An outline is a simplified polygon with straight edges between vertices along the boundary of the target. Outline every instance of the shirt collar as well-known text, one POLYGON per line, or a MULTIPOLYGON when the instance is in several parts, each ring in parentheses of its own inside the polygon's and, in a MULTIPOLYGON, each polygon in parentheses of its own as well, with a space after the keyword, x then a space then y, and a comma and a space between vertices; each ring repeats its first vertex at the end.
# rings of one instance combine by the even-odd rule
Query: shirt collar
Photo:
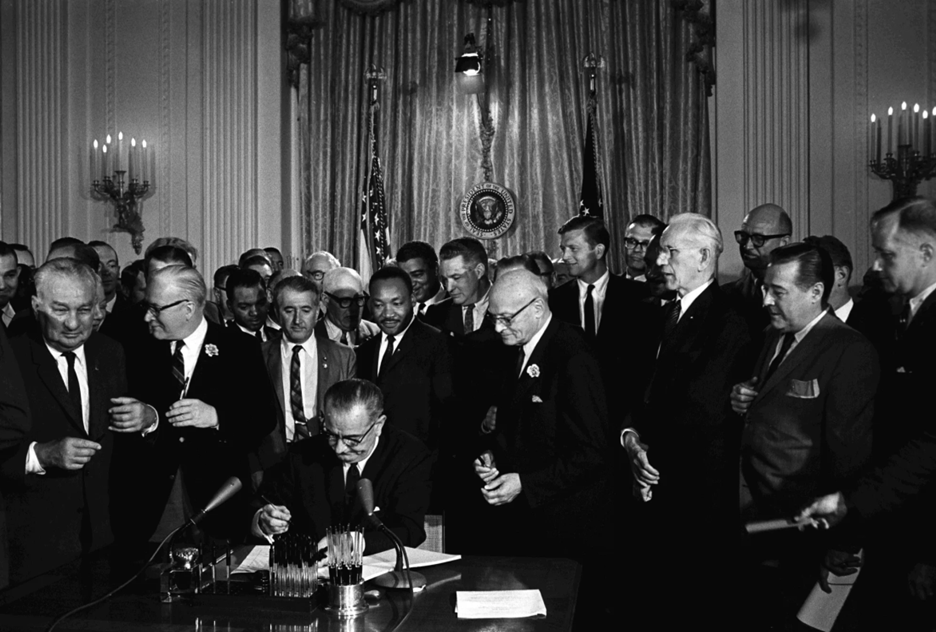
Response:
POLYGON ((117 298, 117 294, 115 292, 115 294, 106 305, 106 309, 107 313, 111 313, 113 310, 116 303, 117 298))
POLYGON ((290 342, 284 335, 281 339, 282 355, 285 358, 292 354, 293 348, 298 344, 308 355, 313 355, 317 349, 314 333, 304 343, 298 343, 290 342))
POLYGON ((820 314, 811 321, 804 327, 799 331, 794 333, 794 338, 797 343, 801 342, 805 337, 818 322, 825 316, 828 311, 829 310, 825 309, 820 312, 820 314))
POLYGON ((437 304, 446 298, 446 292, 444 287, 440 285, 440 287, 436 294, 428 299, 422 304, 427 307, 437 304))
POLYGON ((680 298, 680 317, 685 314, 694 301, 714 282, 714 276, 702 285, 686 294, 686 295, 680 298))
MULTIPOLYGON (((79 347, 71 351, 75 354, 77 361, 83 366, 87 366, 84 346, 83 344, 79 347)), ((46 342, 44 341, 48 350, 54 359, 58 362, 59 360, 64 358, 64 352, 55 349, 46 342)))
POLYGON ((910 319, 916 314, 923 303, 936 289, 936 282, 925 289, 915 297, 909 300, 910 312, 910 319))
POLYGON ((853 308, 855 304, 853 299, 849 298, 847 302, 833 312, 843 323, 847 321, 853 308))
POLYGON ((536 346, 542 337, 552 318, 552 314, 550 313, 540 329, 534 334, 528 342, 523 345, 524 358, 528 360, 536 346))
MULTIPOLYGON (((596 294, 602 295, 605 293, 610 277, 610 272, 606 270, 606 272, 593 283, 594 288, 593 291, 596 294)), ((587 289, 589 284, 580 279, 577 279, 580 297, 585 297, 587 294, 587 289)))
POLYGON ((343 463, 343 473, 346 475, 352 465, 357 465, 359 473, 363 477, 364 470, 368 461, 376 451, 377 447, 379 444, 379 435, 375 440, 373 447, 368 455, 359 461, 353 464, 349 463, 343 463))
POLYGON ((206 320, 203 316, 201 321, 194 331, 185 338, 183 340, 185 348, 198 352, 203 344, 207 333, 208 327, 207 318, 206 320))

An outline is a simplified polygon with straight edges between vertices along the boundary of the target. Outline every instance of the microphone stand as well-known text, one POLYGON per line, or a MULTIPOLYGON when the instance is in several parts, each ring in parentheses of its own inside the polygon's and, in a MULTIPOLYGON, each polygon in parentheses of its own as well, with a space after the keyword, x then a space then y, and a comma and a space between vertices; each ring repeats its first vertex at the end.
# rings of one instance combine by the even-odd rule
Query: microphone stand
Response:
POLYGON ((379 529, 392 540, 396 554, 395 570, 375 578, 374 583, 383 588, 395 588, 417 590, 424 588, 427 583, 424 575, 411 570, 407 553, 399 537, 381 522, 378 521, 379 529))

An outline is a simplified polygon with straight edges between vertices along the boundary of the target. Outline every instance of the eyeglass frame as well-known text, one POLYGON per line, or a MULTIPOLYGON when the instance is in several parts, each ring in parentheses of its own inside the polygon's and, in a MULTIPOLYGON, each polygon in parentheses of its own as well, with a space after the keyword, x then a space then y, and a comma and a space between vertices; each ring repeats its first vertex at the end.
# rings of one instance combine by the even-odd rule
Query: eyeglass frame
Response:
POLYGON ((638 240, 632 237, 627 237, 624 241, 626 248, 637 249, 639 245, 645 252, 649 247, 652 242, 652 239, 648 240, 638 240), (632 244, 627 243, 632 241, 632 244))
POLYGON ((747 233, 741 230, 734 231, 735 240, 740 246, 745 247, 749 240, 755 248, 762 248, 767 240, 778 238, 789 237, 790 233, 768 235, 764 235, 756 233, 747 233), (759 239, 761 243, 757 243, 759 239))
POLYGON ((534 297, 533 299, 510 316, 496 316, 488 311, 487 315, 495 325, 500 324, 508 328, 512 325, 514 320, 518 316, 531 305, 541 297, 534 297))
POLYGON ((352 297, 339 297, 329 292, 322 292, 333 301, 342 309, 349 309, 353 303, 357 303, 357 307, 363 307, 369 298, 369 296, 366 292, 360 295, 356 295, 352 297))
POLYGON ((358 436, 353 435, 347 436, 340 435, 327 430, 324 418, 320 421, 320 428, 321 432, 329 443, 336 445, 339 441, 343 442, 350 450, 356 448, 362 444, 373 429, 379 423, 379 419, 373 422, 369 428, 362 434, 358 436))
POLYGON ((309 271, 304 274, 306 274, 316 281, 321 281, 327 272, 318 270, 319 271, 309 271))
POLYGON ((187 302, 192 302, 192 300, 185 298, 163 306, 157 306, 149 302, 145 302, 146 312, 156 318, 158 318, 164 311, 187 302))

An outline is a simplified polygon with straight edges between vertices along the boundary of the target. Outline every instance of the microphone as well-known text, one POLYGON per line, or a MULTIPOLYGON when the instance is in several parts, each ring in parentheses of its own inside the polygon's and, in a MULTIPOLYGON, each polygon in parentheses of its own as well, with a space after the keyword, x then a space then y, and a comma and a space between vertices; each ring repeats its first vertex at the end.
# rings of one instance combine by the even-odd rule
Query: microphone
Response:
POLYGON ((365 522, 380 530, 392 541, 397 557, 394 571, 381 575, 374 580, 377 585, 386 588, 407 588, 413 590, 420 589, 426 586, 425 576, 420 573, 411 571, 407 554, 404 546, 398 536, 382 523, 374 513, 374 498, 372 482, 366 478, 361 478, 357 484, 357 497, 366 515, 365 522))
POLYGON ((205 507, 191 517, 188 524, 197 525, 205 516, 205 515, 227 501, 241 490, 243 486, 242 481, 236 477, 230 477, 215 494, 205 506, 205 507))

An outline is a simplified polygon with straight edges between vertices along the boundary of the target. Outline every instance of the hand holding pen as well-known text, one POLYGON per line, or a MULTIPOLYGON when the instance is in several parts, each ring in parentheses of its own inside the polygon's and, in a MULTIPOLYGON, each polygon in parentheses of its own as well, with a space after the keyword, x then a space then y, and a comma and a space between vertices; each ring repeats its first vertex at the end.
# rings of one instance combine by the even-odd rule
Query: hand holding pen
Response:
POLYGON ((263 495, 261 495, 261 499, 266 503, 262 509, 259 518, 259 526, 262 532, 268 535, 274 535, 288 531, 291 519, 291 514, 287 507, 275 504, 263 495))

